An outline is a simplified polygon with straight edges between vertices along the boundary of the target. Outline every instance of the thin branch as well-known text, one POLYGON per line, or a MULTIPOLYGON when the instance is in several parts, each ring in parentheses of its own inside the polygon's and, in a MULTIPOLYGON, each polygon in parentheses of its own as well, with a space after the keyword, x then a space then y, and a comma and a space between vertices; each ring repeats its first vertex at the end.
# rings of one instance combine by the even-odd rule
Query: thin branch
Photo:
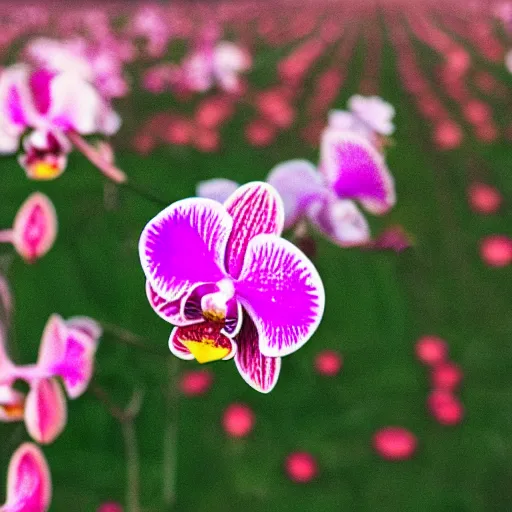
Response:
POLYGON ((109 334, 124 344, 155 355, 167 357, 170 353, 166 350, 162 350, 151 345, 145 338, 117 325, 108 323, 101 322, 100 324, 104 331, 104 332, 109 334))

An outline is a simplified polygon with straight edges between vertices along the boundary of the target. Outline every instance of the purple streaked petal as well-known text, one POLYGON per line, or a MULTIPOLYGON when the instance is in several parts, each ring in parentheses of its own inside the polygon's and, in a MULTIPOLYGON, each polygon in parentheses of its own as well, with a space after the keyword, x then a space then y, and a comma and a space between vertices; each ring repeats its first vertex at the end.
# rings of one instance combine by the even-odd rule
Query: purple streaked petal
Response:
POLYGON ((270 172, 267 178, 267 182, 275 188, 283 200, 285 220, 284 227, 288 228, 297 222, 300 218, 306 214, 308 208, 315 202, 322 201, 328 192, 323 182, 321 175, 311 163, 305 160, 292 160, 280 164, 274 167, 270 172))
POLYGON ((44 68, 40 68, 31 74, 29 80, 29 85, 32 95, 34 101, 34 105, 40 114, 42 115, 46 114, 50 106, 51 97, 50 94, 50 84, 55 74, 44 68))
POLYGON ((196 188, 196 195, 199 197, 208 198, 223 203, 239 188, 239 184, 231 180, 219 178, 205 181, 199 182, 196 188))
POLYGON ((322 169, 336 194, 343 199, 357 199, 370 213, 381 214, 389 210, 395 203, 394 181, 386 166, 382 155, 365 139, 352 133, 327 130, 322 137, 321 152, 322 169))
POLYGON ((42 379, 31 383, 31 388, 27 396, 25 407, 25 421, 28 432, 34 440, 41 444, 48 444, 54 441, 58 437, 65 427, 67 420, 67 411, 65 398, 62 389, 57 380, 53 379, 42 379))
POLYGON ((233 226, 226 250, 226 267, 230 275, 236 279, 240 275, 248 245, 252 238, 260 234, 271 234, 278 235, 282 232, 284 221, 284 210, 281 198, 273 187, 263 182, 251 182, 241 187, 225 201, 226 209, 233 219, 233 226))
POLYGON ((40 449, 35 445, 31 443, 24 443, 16 450, 11 459, 9 465, 7 483, 7 500, 5 505, 0 510, 7 512, 46 512, 49 508, 51 500, 52 490, 50 471, 47 463, 40 449))
POLYGON ((253 320, 260 336, 259 345, 262 354, 271 357, 279 357, 287 355, 297 350, 308 341, 318 326, 323 314, 325 298, 323 284, 314 266, 300 250, 289 242, 274 235, 260 235, 250 240, 242 271, 238 280, 235 284, 238 298, 253 320))
POLYGON ((194 286, 199 284, 219 281, 225 278, 224 265, 224 257, 227 241, 234 222, 223 206, 214 200, 192 198, 176 202, 161 212, 147 224, 142 233, 139 243, 139 253, 142 266, 146 277, 157 294, 169 301, 174 301, 186 293, 194 286))
POLYGON ((184 327, 178 327, 173 330, 169 341, 169 345, 171 352, 181 359, 190 359, 194 358, 201 364, 219 360, 227 360, 233 358, 237 349, 236 343, 222 332, 224 324, 212 322, 202 322, 202 323, 184 327))
POLYGON ((279 376, 281 365, 281 357, 268 357, 262 354, 259 347, 259 337, 258 332, 253 322, 249 316, 245 315, 241 330, 236 339, 238 349, 235 359, 235 363, 238 370, 243 379, 254 389, 262 393, 269 393, 275 386, 279 376))
POLYGON ((335 243, 343 247, 347 247, 358 246, 366 244, 370 241, 370 230, 366 219, 353 201, 333 199, 328 201, 310 210, 309 215, 310 220, 318 229, 335 243))

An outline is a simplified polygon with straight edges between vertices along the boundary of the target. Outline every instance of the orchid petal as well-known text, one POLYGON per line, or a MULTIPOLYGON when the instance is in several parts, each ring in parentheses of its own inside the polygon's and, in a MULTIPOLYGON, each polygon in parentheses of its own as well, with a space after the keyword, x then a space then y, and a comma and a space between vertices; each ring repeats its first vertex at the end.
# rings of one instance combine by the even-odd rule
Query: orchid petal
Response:
POLYGON ((4 512, 46 512, 49 508, 51 500, 52 488, 50 471, 44 456, 38 447, 31 443, 23 443, 16 451, 13 455, 9 464, 7 483, 7 500, 5 506, 0 508, 4 512))
POLYGON ((22 421, 24 417, 25 407, 25 398, 24 394, 15 390, 10 385, 0 385, 0 422, 11 422, 22 421))
POLYGON ((360 95, 354 95, 349 99, 348 104, 349 109, 362 121, 374 131, 382 135, 391 135, 395 129, 392 120, 395 115, 395 110, 393 106, 378 96, 365 97, 360 95))
POLYGON ((57 232, 57 218, 54 206, 48 197, 43 194, 37 192, 30 195, 22 205, 18 211, 15 218, 13 228, 13 244, 18 253, 26 260, 32 262, 46 254, 53 245, 57 232))
POLYGON ((102 335, 103 331, 102 327, 98 322, 91 318, 86 316, 77 316, 69 318, 65 321, 66 327, 70 330, 77 330, 84 334, 89 338, 96 343, 102 335))
POLYGON ((254 236, 265 233, 279 235, 282 231, 284 223, 284 210, 282 201, 278 193, 272 186, 262 182, 252 182, 242 186, 226 200, 225 205, 226 209, 233 219, 233 226, 226 250, 226 266, 230 275, 236 278, 240 275, 248 245, 254 236))
POLYGON ((74 130, 85 135, 93 133, 98 130, 98 122, 102 114, 102 110, 104 106, 99 95, 92 85, 87 82, 74 73, 70 72, 63 72, 55 76, 50 84, 50 106, 47 116, 53 124, 65 131, 74 130), (80 101, 76 100, 80 97, 80 101))
POLYGON ((305 160, 292 160, 280 164, 276 166, 270 171, 267 182, 276 189, 283 201, 285 218, 284 227, 288 228, 297 222, 300 217, 304 216, 310 205, 318 201, 322 201, 327 193, 327 189, 322 182, 322 177, 311 163, 305 160))
POLYGON ((170 350, 181 359, 190 359, 194 358, 201 364, 218 360, 227 360, 232 358, 236 354, 237 346, 235 342, 222 333, 223 324, 211 322, 204 322, 202 323, 173 329, 169 341, 170 350))
POLYGON ((227 200, 227 198, 235 192, 239 188, 239 184, 231 180, 219 178, 205 181, 199 182, 196 188, 196 193, 198 197, 208 198, 223 203, 227 200))
POLYGON ((86 390, 92 376, 94 364, 94 357, 97 346, 97 339, 92 338, 87 334, 78 329, 68 328, 63 320, 57 315, 51 315, 43 334, 38 361, 38 366, 44 368, 49 374, 61 376, 69 398, 75 399, 86 390))
POLYGON ((245 315, 241 330, 236 339, 238 349, 235 358, 235 363, 238 370, 243 379, 254 389, 262 393, 269 393, 275 386, 279 376, 281 365, 281 357, 268 357, 262 354, 259 347, 259 337, 258 332, 253 322, 250 317, 245 315))
POLYGON ((391 208, 395 203, 395 197, 394 182, 381 154, 364 138, 349 132, 326 130, 322 138, 321 149, 322 170, 331 184, 335 193, 342 199, 357 199, 369 211, 375 214, 382 214, 391 208))
POLYGON ((317 328, 323 315, 325 297, 323 284, 314 266, 300 250, 289 242, 274 235, 258 235, 250 241, 240 277, 235 283, 238 298, 253 320, 260 336, 259 343, 260 349, 263 354, 270 357, 284 356, 297 350, 307 342, 317 328))
POLYGON ((213 200, 192 198, 178 201, 162 211, 147 224, 142 233, 139 243, 139 255, 144 272, 152 287, 159 296, 171 302, 179 298, 194 286, 202 283, 215 282, 225 279, 224 264, 224 254, 228 238, 234 222, 221 204, 213 200))
POLYGON ((320 205, 316 206, 309 211, 309 217, 311 221, 317 228, 334 242, 342 247, 350 247, 364 245, 370 241, 370 230, 366 219, 353 201, 347 200, 332 199, 327 201, 320 205))
POLYGON ((58 437, 65 427, 67 420, 67 411, 65 398, 61 387, 55 378, 50 379, 42 379, 32 382, 25 404, 25 421, 28 432, 34 440, 41 444, 48 444, 54 441, 58 437))

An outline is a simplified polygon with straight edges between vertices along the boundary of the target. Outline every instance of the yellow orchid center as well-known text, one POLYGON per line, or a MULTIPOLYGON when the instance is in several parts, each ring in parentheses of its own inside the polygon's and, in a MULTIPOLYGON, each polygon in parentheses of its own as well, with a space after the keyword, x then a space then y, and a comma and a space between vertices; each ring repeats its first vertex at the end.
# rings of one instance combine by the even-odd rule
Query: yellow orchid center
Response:
POLYGON ((1 405, 0 408, 5 414, 8 418, 13 419, 22 419, 24 415, 24 403, 15 403, 13 404, 9 404, 1 405))
POLYGON ((232 348, 218 345, 214 339, 202 338, 200 341, 180 339, 180 341, 191 353, 200 364, 216 361, 225 358, 230 352, 232 348))
POLYGON ((61 169, 55 164, 44 161, 38 161, 30 166, 30 177, 37 180, 51 180, 57 178, 61 173, 61 169))

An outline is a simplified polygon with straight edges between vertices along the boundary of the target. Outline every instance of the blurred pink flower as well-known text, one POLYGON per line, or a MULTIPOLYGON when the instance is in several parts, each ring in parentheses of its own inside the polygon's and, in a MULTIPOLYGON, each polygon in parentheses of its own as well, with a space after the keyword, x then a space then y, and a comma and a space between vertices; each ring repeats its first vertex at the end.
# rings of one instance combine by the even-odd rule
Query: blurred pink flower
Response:
POLYGON ((512 240, 510 237, 502 235, 490 235, 483 239, 480 244, 480 255, 485 264, 492 267, 504 267, 510 265, 512 262, 512 240))
POLYGON ((285 463, 285 470, 289 478, 296 483, 308 483, 316 477, 318 473, 318 465, 316 460, 310 453, 304 452, 294 452, 287 456, 285 463))
POLYGON ((373 438, 373 445, 376 452, 383 458, 390 460, 402 460, 411 458, 416 451, 417 443, 417 439, 415 435, 409 431, 401 427, 385 427, 376 432, 373 438))
POLYGON ((255 416, 253 411, 246 404, 235 403, 227 407, 223 414, 222 423, 224 431, 231 437, 240 438, 245 437, 253 430, 255 422, 255 416))
POLYGON ((448 345, 444 340, 434 335, 427 335, 422 337, 416 342, 415 349, 416 356, 420 362, 429 366, 435 366, 444 362, 448 356, 448 345))
POLYGON ((0 242, 4 242, 11 243, 15 249, 28 263, 32 263, 43 256, 50 250, 54 243, 56 237, 58 224, 55 209, 50 199, 43 194, 36 192, 29 196, 21 206, 16 214, 12 228, 6 230, 0 231, 0 242))
POLYGON ((502 197, 498 189, 488 184, 477 182, 473 182, 468 189, 468 198, 471 209, 475 212, 486 215, 496 213, 500 208, 502 201, 502 197))
POLYGON ((337 375, 340 371, 342 367, 343 361, 342 356, 337 352, 333 350, 325 350, 317 354, 315 358, 315 368, 318 373, 325 376, 333 376, 337 375))
POLYGON ((36 445, 29 443, 23 443, 16 451, 13 455, 9 464, 7 480, 7 492, 6 503, 0 507, 0 512, 46 512, 49 510, 52 493, 52 487, 50 471, 47 463, 41 451, 36 445))

